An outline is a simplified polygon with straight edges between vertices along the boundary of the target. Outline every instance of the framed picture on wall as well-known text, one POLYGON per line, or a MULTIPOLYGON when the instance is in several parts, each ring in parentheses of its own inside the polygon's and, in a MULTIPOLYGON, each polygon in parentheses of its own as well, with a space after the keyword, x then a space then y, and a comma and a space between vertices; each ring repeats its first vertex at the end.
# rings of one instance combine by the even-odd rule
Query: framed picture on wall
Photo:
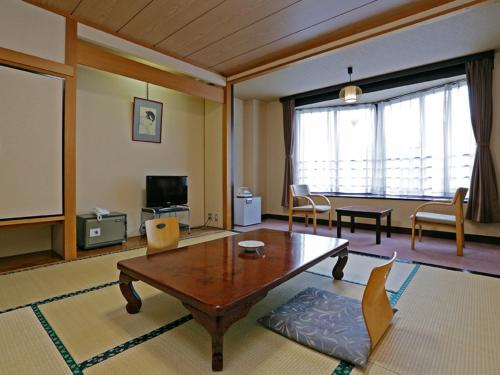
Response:
POLYGON ((132 140, 146 142, 161 143, 162 121, 162 111, 163 103, 155 101, 135 97, 134 100, 133 119, 132 140))

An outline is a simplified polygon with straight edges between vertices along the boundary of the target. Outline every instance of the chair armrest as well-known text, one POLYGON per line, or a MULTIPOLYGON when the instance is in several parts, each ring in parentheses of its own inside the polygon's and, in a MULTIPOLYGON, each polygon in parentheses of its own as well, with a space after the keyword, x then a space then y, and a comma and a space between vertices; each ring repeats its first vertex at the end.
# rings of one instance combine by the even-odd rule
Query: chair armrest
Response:
POLYGON ((312 205, 313 209, 314 210, 315 210, 315 206, 316 206, 315 202, 308 196, 307 196, 295 195, 297 196, 293 196, 293 198, 304 199, 306 200, 312 205))
POLYGON ((432 201, 423 204, 417 207, 414 212, 413 215, 416 215, 422 208, 430 206, 446 206, 448 207, 453 206, 453 203, 449 201, 432 201))
POLYGON ((331 209, 331 203, 327 197, 321 194, 310 194, 309 196, 312 198, 319 198, 323 199, 326 203, 326 205, 328 205, 331 209))

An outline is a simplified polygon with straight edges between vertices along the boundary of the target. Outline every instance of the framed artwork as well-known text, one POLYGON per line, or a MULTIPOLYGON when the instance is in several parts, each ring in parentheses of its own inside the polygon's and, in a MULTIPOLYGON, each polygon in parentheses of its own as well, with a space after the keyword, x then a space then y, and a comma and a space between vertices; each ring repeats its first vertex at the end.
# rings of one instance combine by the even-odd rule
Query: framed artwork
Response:
POLYGON ((133 121, 132 140, 146 142, 161 143, 162 121, 162 111, 163 103, 145 99, 134 97, 133 121))

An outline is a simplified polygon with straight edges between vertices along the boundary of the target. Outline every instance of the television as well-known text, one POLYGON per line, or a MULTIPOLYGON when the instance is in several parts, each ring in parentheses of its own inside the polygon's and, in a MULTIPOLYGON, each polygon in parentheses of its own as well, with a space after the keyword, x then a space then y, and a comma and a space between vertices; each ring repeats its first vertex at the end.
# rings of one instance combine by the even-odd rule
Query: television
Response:
POLYGON ((178 205, 187 204, 188 198, 188 181, 187 176, 146 176, 146 193, 147 207, 169 207, 173 205, 178 205))

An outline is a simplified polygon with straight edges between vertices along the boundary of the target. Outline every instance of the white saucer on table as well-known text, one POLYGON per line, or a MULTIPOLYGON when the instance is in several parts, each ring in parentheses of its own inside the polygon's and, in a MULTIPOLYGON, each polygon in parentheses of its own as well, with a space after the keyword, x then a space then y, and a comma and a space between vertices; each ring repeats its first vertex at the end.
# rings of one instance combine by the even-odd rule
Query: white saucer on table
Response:
POLYGON ((257 252, 264 247, 265 243, 261 241, 251 240, 248 240, 244 241, 240 241, 237 245, 243 248, 245 252, 257 252))

